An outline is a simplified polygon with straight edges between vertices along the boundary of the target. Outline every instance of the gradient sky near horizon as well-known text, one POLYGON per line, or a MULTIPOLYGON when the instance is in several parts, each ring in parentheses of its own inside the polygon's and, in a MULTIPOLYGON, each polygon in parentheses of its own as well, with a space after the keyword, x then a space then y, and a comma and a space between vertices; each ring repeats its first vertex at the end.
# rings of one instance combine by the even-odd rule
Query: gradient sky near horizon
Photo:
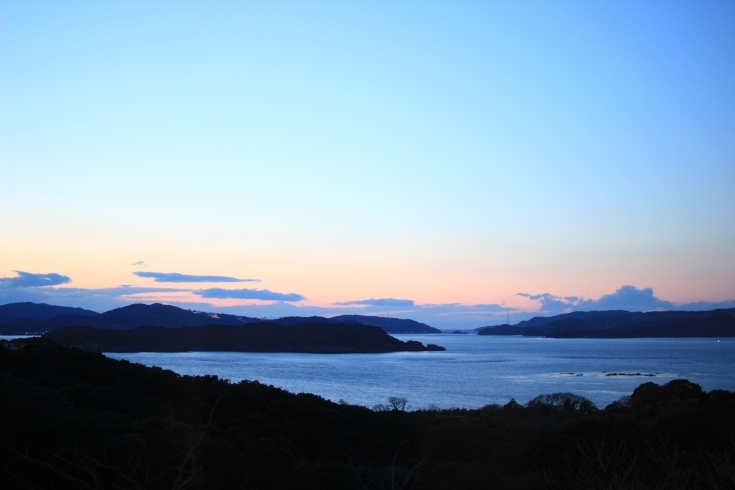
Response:
POLYGON ((555 301, 570 308, 632 292, 652 299, 649 308, 696 303, 735 306, 735 2, 66 2, 8 1, 0 3, 0 301, 37 300, 99 309, 142 300, 243 311, 326 313, 351 310, 420 317, 429 323, 476 326, 505 320, 505 314, 540 311, 555 301), (52 273, 69 279, 45 282, 52 273))

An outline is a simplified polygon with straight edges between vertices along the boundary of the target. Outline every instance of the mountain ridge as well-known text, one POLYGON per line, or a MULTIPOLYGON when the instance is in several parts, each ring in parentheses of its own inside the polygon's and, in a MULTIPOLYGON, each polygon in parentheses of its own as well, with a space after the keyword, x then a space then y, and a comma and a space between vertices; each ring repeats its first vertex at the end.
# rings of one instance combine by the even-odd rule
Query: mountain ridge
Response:
POLYGON ((70 307, 51 305, 44 303, 20 302, 0 305, 0 323, 8 322, 20 319, 47 320, 57 316, 67 315, 96 316, 101 314, 97 312, 77 307, 70 307))
MULTIPOLYGON (((0 334, 10 335, 17 334, 33 334, 51 331, 61 327, 72 326, 81 326, 108 329, 129 329, 141 326, 159 326, 168 328, 183 327, 195 327, 213 324, 240 326, 263 322, 262 319, 235 315, 187 310, 171 305, 156 303, 148 305, 138 303, 100 313, 74 308, 32 303, 12 303, 1 307, 10 312, 21 310, 27 312, 25 317, 8 314, 9 321, 0 321, 0 334), (48 312, 57 307, 62 314, 50 317, 48 312), (34 314, 34 308, 39 312, 34 314), (86 312, 90 314, 79 314, 86 312)), ((414 320, 378 317, 363 315, 344 315, 332 318, 316 316, 308 317, 286 317, 266 321, 270 323, 284 325, 294 325, 307 323, 354 324, 376 326, 388 333, 440 333, 440 330, 414 320)))

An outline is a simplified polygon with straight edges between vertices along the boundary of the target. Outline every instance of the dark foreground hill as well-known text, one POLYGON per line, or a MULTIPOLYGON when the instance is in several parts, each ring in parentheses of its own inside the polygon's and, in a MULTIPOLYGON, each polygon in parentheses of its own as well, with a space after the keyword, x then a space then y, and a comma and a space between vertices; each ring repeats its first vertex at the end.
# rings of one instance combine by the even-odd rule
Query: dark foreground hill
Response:
POLYGON ((416 341, 403 342, 390 336, 380 328, 354 324, 313 323, 288 326, 270 323, 260 323, 242 326, 212 325, 197 327, 168 328, 152 326, 123 330, 82 327, 61 327, 42 336, 66 346, 86 346, 97 343, 105 352, 175 352, 198 351, 263 352, 346 353, 377 353, 407 351, 444 351, 443 347, 430 344, 426 346, 416 341))
MULTIPOLYGON (((193 327, 213 324, 232 325, 245 325, 264 321, 251 317, 193 311, 162 304, 135 304, 111 310, 101 314, 87 310, 32 303, 14 303, 0 306, 0 334, 11 335, 43 333, 65 326, 83 326, 113 329, 128 329, 150 325, 170 328, 181 327, 193 327)), ((416 321, 393 318, 386 318, 361 315, 345 315, 333 318, 314 317, 286 317, 273 320, 269 322, 284 325, 294 325, 304 323, 316 323, 359 324, 379 327, 388 333, 440 333, 440 330, 416 321)))
POLYGON ((582 398, 564 393, 540 396, 524 406, 512 401, 475 410, 376 411, 363 407, 332 403, 312 394, 293 394, 248 380, 233 384, 213 376, 191 377, 63 347, 41 339, 0 343, 0 479, 3 489, 53 488, 60 489, 307 489, 405 489, 428 490, 499 489, 735 489, 735 394, 724 391, 703 392, 699 386, 680 379, 662 386, 643 383, 630 396, 600 411, 582 398))
POLYGON ((537 317, 514 326, 508 325, 501 325, 494 327, 485 327, 478 329, 478 335, 506 335, 545 336, 555 338, 632 338, 655 337, 735 337, 735 309, 719 309, 710 311, 688 312, 671 311, 639 313, 620 311, 596 312, 577 312, 545 318, 537 317))

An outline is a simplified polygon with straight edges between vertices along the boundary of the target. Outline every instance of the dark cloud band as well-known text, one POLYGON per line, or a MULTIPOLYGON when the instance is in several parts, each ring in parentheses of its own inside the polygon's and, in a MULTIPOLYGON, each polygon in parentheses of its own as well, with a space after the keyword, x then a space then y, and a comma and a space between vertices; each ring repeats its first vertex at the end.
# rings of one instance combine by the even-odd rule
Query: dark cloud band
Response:
POLYGON ((70 283, 71 279, 70 277, 55 273, 39 274, 15 270, 17 277, 5 278, 0 278, 0 288, 14 288, 37 287, 44 287, 70 283))
POLYGON ((242 279, 226 276, 204 275, 195 275, 176 273, 175 272, 169 273, 157 272, 137 271, 132 273, 138 277, 154 279, 155 282, 180 283, 188 283, 207 282, 212 283, 216 282, 221 283, 248 282, 260 282, 260 279, 242 279))
POLYGON ((203 298, 220 299, 247 299, 273 301, 294 302, 302 301, 306 298, 300 294, 292 293, 280 293, 267 290, 251 289, 236 289, 232 290, 219 288, 211 288, 194 291, 195 294, 203 298))
POLYGON ((334 303, 343 306, 354 306, 358 305, 375 306, 409 307, 414 306, 414 301, 406 299, 382 298, 378 299, 372 299, 358 300, 343 302, 334 303))

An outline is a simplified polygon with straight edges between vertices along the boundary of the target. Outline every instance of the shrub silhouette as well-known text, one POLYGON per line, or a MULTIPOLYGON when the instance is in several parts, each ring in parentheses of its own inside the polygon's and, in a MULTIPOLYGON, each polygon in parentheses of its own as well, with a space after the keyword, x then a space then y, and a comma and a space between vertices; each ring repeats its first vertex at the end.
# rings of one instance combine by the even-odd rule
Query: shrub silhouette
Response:
POLYGON ((539 395, 527 403, 528 408, 561 408, 568 412, 583 411, 581 412, 588 413, 597 409, 593 402, 581 396, 565 392, 539 395))
POLYGON ((708 398, 708 395, 703 391, 699 385, 683 379, 673 380, 662 386, 652 382, 644 383, 635 389, 633 393, 630 397, 630 404, 633 408, 640 409, 644 407, 653 405, 660 406, 667 406, 671 404, 697 404, 702 402, 708 398))

